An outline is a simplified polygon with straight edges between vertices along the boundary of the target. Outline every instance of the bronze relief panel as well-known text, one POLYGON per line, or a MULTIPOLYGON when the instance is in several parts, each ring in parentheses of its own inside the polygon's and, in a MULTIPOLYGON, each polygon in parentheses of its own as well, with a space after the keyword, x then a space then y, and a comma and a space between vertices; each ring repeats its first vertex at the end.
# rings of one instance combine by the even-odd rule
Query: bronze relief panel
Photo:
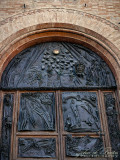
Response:
POLYGON ((64 42, 53 42, 51 43, 45 43, 34 46, 26 49, 14 57, 8 65, 5 70, 2 77, 1 84, 1 89, 22 89, 29 88, 33 89, 54 88, 58 89, 65 88, 107 88, 116 87, 116 83, 112 72, 106 63, 97 54, 86 48, 80 45, 64 42))
POLYGON ((116 108, 115 99, 113 93, 109 92, 105 93, 104 94, 104 98, 106 110, 106 112, 108 124, 109 133, 110 137, 111 145, 113 153, 117 152, 115 153, 117 154, 115 154, 113 159, 115 160, 119 160, 120 158, 120 131, 118 121, 118 116, 119 116, 117 111, 116 108))
POLYGON ((18 127, 18 131, 54 131, 55 129, 55 100, 54 93, 44 93, 37 92, 33 93, 22 93, 20 99, 20 108, 19 112, 18 127))
POLYGON ((92 132, 96 132, 100 131, 100 123, 98 107, 97 100, 97 96, 95 92, 64 92, 62 95, 62 109, 63 113, 64 127, 65 131, 72 132, 85 132, 87 131, 92 132))
POLYGON ((88 136, 80 137, 73 137, 70 135, 69 135, 65 138, 66 152, 66 156, 69 157, 77 157, 75 158, 81 157, 85 158, 87 157, 92 158, 96 158, 104 156, 104 149, 103 144, 102 137, 92 137, 88 136))
POLYGON ((0 146, 0 159, 3 160, 9 160, 10 158, 10 152, 11 140, 12 128, 13 116, 13 112, 14 98, 14 94, 10 94, 8 93, 4 95, 3 104, 3 110, 2 125, 2 132, 0 146))
POLYGON ((23 157, 30 158, 52 158, 50 157, 55 158, 56 156, 56 139, 54 138, 19 138, 18 141, 18 157, 25 158, 23 157))

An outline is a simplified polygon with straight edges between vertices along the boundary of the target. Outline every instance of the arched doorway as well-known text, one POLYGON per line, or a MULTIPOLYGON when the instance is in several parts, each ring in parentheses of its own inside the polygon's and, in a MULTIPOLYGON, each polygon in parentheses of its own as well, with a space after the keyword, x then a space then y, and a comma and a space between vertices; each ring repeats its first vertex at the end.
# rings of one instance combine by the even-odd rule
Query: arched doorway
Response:
POLYGON ((112 72, 104 60, 95 53, 88 49, 80 45, 66 42, 50 42, 48 43, 43 43, 26 49, 13 58, 6 68, 2 76, 1 82, 1 86, 3 98, 3 114, 2 137, 2 147, 1 158, 4 159, 27 159, 25 158, 34 159, 77 159, 83 159, 83 157, 90 158, 106 159, 104 154, 107 147, 111 151, 115 151, 114 156, 118 156, 119 145, 118 144, 119 139, 117 118, 116 109, 117 111, 116 94, 116 82, 112 72))

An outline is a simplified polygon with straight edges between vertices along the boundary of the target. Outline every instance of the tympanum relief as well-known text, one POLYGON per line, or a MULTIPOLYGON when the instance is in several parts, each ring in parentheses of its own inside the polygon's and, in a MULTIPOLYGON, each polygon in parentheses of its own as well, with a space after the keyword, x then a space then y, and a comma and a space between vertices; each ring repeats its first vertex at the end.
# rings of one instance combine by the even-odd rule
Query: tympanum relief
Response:
POLYGON ((107 87, 115 87, 116 85, 115 80, 111 71, 105 62, 96 54, 88 49, 76 44, 74 44, 63 42, 51 42, 53 43, 48 43, 40 44, 30 48, 26 49, 13 58, 13 59, 9 64, 4 72, 3 76, 2 77, 1 86, 3 89, 8 88, 44 88, 77 88, 81 87, 86 88, 107 87), (57 55, 54 51, 58 51, 57 55))

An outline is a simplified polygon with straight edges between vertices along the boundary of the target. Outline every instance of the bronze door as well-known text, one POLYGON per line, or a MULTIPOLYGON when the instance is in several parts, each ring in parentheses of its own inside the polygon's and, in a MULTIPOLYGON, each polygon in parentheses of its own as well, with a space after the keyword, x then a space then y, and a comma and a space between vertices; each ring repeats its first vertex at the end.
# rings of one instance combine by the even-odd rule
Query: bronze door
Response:
POLYGON ((47 160, 52 159, 52 160, 87 159, 112 159, 112 155, 116 160, 119 160, 119 143, 120 138, 119 134, 118 117, 118 102, 116 94, 116 83, 112 72, 106 63, 95 53, 79 45, 62 42, 53 42, 51 43, 47 43, 34 46, 23 51, 14 58, 13 59, 6 68, 1 79, 1 124, 1 160, 26 160, 43 159, 47 160), (111 151, 114 151, 113 156, 111 151))
MULTIPOLYGON (((44 160, 53 159, 65 160, 70 159, 81 159, 86 158, 93 159, 107 159, 110 155, 105 154, 106 149, 111 152, 111 147, 110 138, 108 135, 112 128, 108 128, 108 124, 111 124, 108 114, 110 114, 109 108, 107 114, 105 107, 113 107, 115 112, 114 92, 110 91, 102 91, 98 90, 94 91, 59 91, 26 91, 8 92, 2 93, 4 102, 3 113, 5 118, 3 121, 3 125, 5 119, 6 125, 2 129, 4 133, 2 136, 2 138, 8 147, 3 150, 2 157, 7 160, 9 155, 12 159, 18 160, 33 159, 46 159, 44 160), (10 133, 11 135, 11 143, 6 139, 10 139, 10 133), (107 104, 108 102, 111 106, 107 104), (11 145, 11 150, 9 148, 11 145), (6 151, 8 154, 7 156, 6 151)), ((113 117, 114 122, 117 117, 113 117)), ((118 157, 117 156, 117 151, 114 156, 118 157)), ((116 129, 116 126, 113 128, 116 129)))

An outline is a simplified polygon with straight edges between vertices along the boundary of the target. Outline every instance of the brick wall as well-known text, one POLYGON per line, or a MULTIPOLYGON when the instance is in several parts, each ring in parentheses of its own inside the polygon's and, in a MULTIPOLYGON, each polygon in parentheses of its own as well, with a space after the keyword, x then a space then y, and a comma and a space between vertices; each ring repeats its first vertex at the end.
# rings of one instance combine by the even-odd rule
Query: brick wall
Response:
POLYGON ((106 19, 115 24, 119 26, 120 26, 120 0, 0 0, 0 21, 19 13, 22 12, 32 9, 49 8, 49 7, 62 8, 68 8, 75 9, 99 16, 106 19), (24 9, 24 4, 26 4, 26 9, 24 9))

